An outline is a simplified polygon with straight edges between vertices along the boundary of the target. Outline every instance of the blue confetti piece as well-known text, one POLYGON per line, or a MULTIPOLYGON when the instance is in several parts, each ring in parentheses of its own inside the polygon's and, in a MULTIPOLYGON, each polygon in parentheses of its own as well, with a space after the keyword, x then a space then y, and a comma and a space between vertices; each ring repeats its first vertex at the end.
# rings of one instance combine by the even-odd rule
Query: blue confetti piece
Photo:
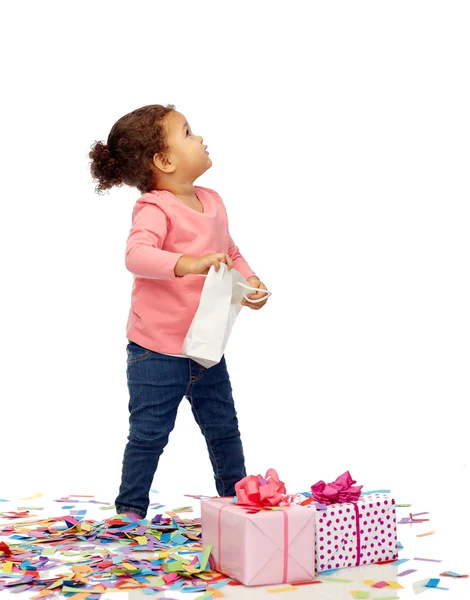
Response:
POLYGON ((334 573, 335 573, 339 570, 337 569, 331 569, 329 570, 325 570, 318 574, 320 576, 328 575, 334 573))
POLYGON ((172 591, 175 591, 180 589, 186 582, 183 579, 182 581, 178 581, 172 584, 169 589, 172 591))
POLYGON ((391 490, 389 489, 376 489, 378 490, 374 490, 363 492, 362 491, 361 496, 369 495, 374 494, 379 494, 381 493, 386 494, 390 494, 391 490))
POLYGON ((229 583, 229 582, 228 578, 227 580, 218 581, 210 583, 210 587, 212 588, 219 589, 225 586, 229 583))
POLYGON ((399 559, 394 561, 389 564, 393 565, 400 565, 410 560, 411 559, 404 558, 403 559, 399 559))

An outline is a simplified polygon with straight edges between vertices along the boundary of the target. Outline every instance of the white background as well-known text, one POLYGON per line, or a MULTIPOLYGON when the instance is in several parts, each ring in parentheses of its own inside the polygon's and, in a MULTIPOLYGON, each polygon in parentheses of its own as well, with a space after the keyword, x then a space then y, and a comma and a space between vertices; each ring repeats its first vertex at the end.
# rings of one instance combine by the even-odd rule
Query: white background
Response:
MULTIPOLYGON (((470 46, 468 2, 407 2, 167 2, 25 3, 7 9, 3 41, 1 254, 2 258, 1 497, 57 490, 59 495, 105 493, 112 503, 117 492, 128 428, 125 333, 133 277, 124 267, 124 251, 138 190, 122 187, 100 197, 90 176, 88 153, 94 140, 105 140, 116 119, 145 104, 174 103, 209 147, 214 166, 195 183, 218 190, 227 205, 232 233, 244 256, 274 295, 260 312, 243 309, 226 352, 250 474, 275 467, 291 492, 306 490, 319 479, 330 481, 347 469, 366 488, 391 488, 402 503, 428 490, 431 497, 458 498, 468 485, 468 421, 470 337, 469 233, 470 46)), ((172 493, 216 494, 204 440, 184 400, 153 486, 172 493)))

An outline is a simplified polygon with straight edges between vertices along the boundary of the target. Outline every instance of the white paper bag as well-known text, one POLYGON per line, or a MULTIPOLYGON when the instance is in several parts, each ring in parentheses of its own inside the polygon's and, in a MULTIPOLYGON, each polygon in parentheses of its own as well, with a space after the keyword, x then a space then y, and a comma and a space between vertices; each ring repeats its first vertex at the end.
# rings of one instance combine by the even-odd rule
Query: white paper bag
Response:
POLYGON ((243 307, 241 301, 245 298, 252 303, 260 303, 270 296, 271 292, 248 286, 247 280, 235 269, 228 270, 225 264, 221 262, 219 272, 212 266, 207 274, 198 309, 184 340, 182 353, 208 369, 219 363, 223 355, 236 318, 243 307), (246 294, 263 291, 266 295, 255 301, 250 300, 246 294))

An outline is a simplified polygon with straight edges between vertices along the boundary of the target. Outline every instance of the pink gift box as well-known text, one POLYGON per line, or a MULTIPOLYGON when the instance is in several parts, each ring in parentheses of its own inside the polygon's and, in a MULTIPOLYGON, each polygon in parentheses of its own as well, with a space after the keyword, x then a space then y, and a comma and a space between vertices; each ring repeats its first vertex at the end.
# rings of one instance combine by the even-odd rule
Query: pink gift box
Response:
POLYGON ((211 558, 215 569, 247 586, 305 582, 315 579, 314 539, 315 527, 315 513, 302 507, 294 505, 283 507, 279 510, 262 511, 250 514, 247 509, 233 503, 232 498, 217 498, 202 501, 201 506, 202 534, 203 547, 212 546, 211 558))
POLYGON ((329 504, 326 510, 315 510, 316 537, 315 542, 315 560, 317 573, 327 570, 397 560, 398 554, 395 502, 388 494, 378 493, 359 497, 357 502, 329 504))

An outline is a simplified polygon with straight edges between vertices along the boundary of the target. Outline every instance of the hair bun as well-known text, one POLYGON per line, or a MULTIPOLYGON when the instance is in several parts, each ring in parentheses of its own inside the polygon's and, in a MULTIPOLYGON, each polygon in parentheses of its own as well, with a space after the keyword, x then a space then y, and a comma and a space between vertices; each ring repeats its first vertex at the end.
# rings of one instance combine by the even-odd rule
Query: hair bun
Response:
POLYGON ((96 189, 98 193, 116 186, 121 186, 123 183, 123 176, 121 167, 115 155, 111 154, 109 147, 101 141, 98 141, 93 144, 92 149, 89 153, 89 156, 92 160, 90 169, 93 179, 98 182, 96 189))

